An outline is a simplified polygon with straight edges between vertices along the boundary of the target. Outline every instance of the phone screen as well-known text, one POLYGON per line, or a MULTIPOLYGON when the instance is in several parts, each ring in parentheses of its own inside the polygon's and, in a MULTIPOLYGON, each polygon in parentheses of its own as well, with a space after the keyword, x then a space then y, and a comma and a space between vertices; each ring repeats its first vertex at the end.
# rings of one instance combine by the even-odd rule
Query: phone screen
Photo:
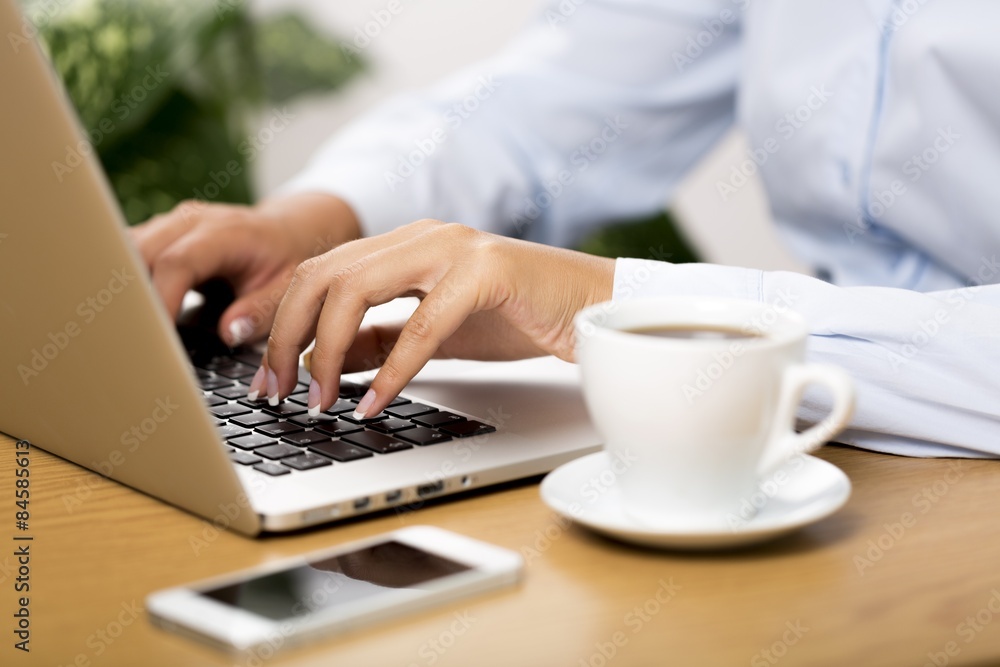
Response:
POLYGON ((396 541, 388 541, 354 551, 222 587, 199 591, 203 595, 225 604, 277 621, 342 607, 386 593, 419 596, 423 584, 472 569, 465 565, 396 541))

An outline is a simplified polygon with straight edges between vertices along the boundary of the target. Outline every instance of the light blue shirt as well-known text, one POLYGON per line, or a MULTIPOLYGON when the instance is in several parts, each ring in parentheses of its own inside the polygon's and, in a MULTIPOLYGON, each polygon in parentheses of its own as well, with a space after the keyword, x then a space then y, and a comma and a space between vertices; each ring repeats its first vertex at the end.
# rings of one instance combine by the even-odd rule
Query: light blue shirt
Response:
MULTIPOLYGON (((417 96, 399 97, 335 135, 286 191, 320 190, 338 195, 352 205, 369 234, 428 216, 548 243, 570 245, 608 219, 646 214, 663 207, 684 174, 737 122, 751 145, 745 160, 715 185, 719 196, 726 199, 755 171, 763 178, 780 233, 794 254, 813 268, 817 277, 700 264, 682 265, 621 259, 616 267, 615 298, 673 294, 723 295, 768 302, 789 297, 811 324, 810 359, 844 366, 857 380, 859 406, 850 430, 837 439, 880 451, 917 455, 1000 455, 1000 181, 1000 4, 990 0, 566 0, 545 4, 538 18, 504 52, 417 96)), ((801 417, 814 420, 828 408, 825 397, 809 395, 801 417)))

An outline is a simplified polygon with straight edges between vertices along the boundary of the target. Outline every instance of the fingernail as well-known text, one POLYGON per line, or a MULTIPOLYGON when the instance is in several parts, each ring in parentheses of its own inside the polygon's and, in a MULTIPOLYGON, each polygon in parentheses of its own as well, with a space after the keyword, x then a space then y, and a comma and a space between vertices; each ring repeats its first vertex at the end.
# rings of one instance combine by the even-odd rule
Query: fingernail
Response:
POLYGON ((321 391, 320 387, 316 381, 312 379, 309 386, 308 395, 308 415, 313 418, 318 417, 320 413, 321 391))
POLYGON ((232 321, 229 326, 230 342, 231 347, 235 347, 240 345, 250 338, 254 331, 253 325, 249 316, 243 316, 232 321))
POLYGON ((367 412, 373 404, 376 398, 375 392, 371 389, 369 389, 359 403, 352 415, 353 418, 358 419, 365 419, 367 412))
POLYGON ((278 392, 278 381, 275 372, 268 368, 267 375, 267 388, 268 402, 270 406, 275 406, 279 403, 278 392))
POLYGON ((264 383, 265 369, 262 365, 256 372, 251 382, 247 395, 247 399, 251 401, 256 401, 264 383))

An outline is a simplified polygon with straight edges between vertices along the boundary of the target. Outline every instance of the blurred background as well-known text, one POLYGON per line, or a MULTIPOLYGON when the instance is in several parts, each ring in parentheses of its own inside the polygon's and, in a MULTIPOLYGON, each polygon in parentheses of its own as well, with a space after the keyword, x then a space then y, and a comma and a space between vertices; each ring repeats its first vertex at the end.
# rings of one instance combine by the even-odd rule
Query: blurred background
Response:
MULTIPOLYGON (((391 95, 420 89, 459 68, 496 52, 539 10, 539 0, 507 0, 503 3, 475 3, 459 0, 395 0, 396 14, 385 12, 391 0, 62 0, 22 0, 25 11, 39 31, 88 130, 110 119, 113 132, 95 132, 92 138, 130 222, 138 222, 184 198, 245 202, 265 196, 296 173, 321 141, 348 121, 391 95), (367 30, 369 41, 362 49, 351 50, 353 37, 367 30)), ((744 157, 745 141, 735 131, 688 177, 667 215, 610 228, 585 242, 582 249, 601 254, 641 256, 652 240, 665 241, 679 261, 692 259, 759 268, 800 270, 800 265, 787 255, 774 234, 764 193, 756 179, 723 202, 715 188, 744 157)))

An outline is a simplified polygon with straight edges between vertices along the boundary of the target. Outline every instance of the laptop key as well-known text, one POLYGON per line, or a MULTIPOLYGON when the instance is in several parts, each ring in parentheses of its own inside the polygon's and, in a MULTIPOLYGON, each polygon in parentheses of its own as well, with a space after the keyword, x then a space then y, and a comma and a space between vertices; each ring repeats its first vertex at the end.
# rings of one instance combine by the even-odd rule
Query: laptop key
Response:
POLYGON ((345 399, 339 399, 324 413, 332 415, 339 415, 345 413, 351 413, 356 409, 357 403, 353 401, 345 399))
POLYGON ((252 465, 263 461, 260 458, 246 452, 234 451, 229 456, 233 462, 243 465, 252 465))
POLYGON ((363 431, 357 433, 349 434, 342 437, 342 441, 361 446, 381 454, 391 453, 412 448, 410 444, 404 442, 396 438, 383 434, 370 431, 363 431))
POLYGON ((217 431, 222 439, 227 439, 249 435, 251 431, 233 424, 228 424, 228 423, 221 426, 217 426, 217 431))
POLYGON ((222 366, 215 369, 216 374, 229 379, 241 379, 253 376, 256 372, 257 368, 238 362, 234 362, 230 365, 222 366))
POLYGON ((329 424, 337 421, 337 418, 329 415, 321 414, 314 418, 304 414, 300 415, 288 418, 289 422, 305 427, 319 426, 329 424))
POLYGON ((230 400, 236 400, 245 398, 248 390, 248 386, 240 384, 230 386, 218 389, 214 391, 214 395, 230 400))
POLYGON ((243 405, 235 404, 227 404, 209 408, 210 412, 216 416, 228 418, 239 415, 247 414, 251 412, 251 410, 243 405))
POLYGON ((214 377, 216 378, 202 379, 198 379, 198 384, 202 390, 209 391, 232 385, 233 381, 229 379, 214 377))
POLYGON ((398 396, 390 402, 389 406, 392 407, 411 403, 412 401, 409 399, 398 396))
POLYGON ((409 419, 415 416, 437 412, 437 409, 420 403, 409 403, 404 405, 392 406, 386 408, 385 412, 390 415, 403 419, 409 419))
POLYGON ((339 416, 339 418, 350 422, 356 424, 366 425, 387 419, 388 415, 381 413, 372 417, 360 418, 356 418, 347 412, 339 416))
POLYGON ((308 447, 309 450, 331 458, 339 462, 347 462, 374 456, 371 451, 343 441, 328 440, 327 442, 318 442, 313 444, 308 447))
POLYGON ((244 396, 236 401, 241 405, 257 410, 269 407, 269 404, 266 396, 259 397, 257 400, 251 400, 247 398, 244 391, 244 396))
POLYGON ((391 434, 417 427, 411 422, 395 418, 391 418, 371 424, 370 429, 378 432, 391 434))
POLYGON ((300 453, 296 456, 285 458, 281 460, 281 464, 300 470, 307 470, 332 465, 331 459, 309 452, 304 453, 300 453))
POLYGON ((320 441, 328 440, 330 436, 316 431, 304 431, 299 433, 292 433, 281 436, 282 441, 295 445, 299 447, 304 447, 320 441))
POLYGON ((278 476, 286 474, 290 474, 291 470, 288 468, 274 463, 266 462, 262 462, 253 466, 254 469, 272 476, 278 476))
POLYGON ((415 417, 411 420, 415 423, 430 427, 440 427, 445 424, 463 421, 465 421, 465 417, 449 412, 441 411, 427 415, 423 415, 415 417))
POLYGON ((339 396, 342 398, 361 398, 367 391, 368 387, 366 386, 350 382, 341 382, 339 390, 339 396))
POLYGON ((255 430, 266 435, 276 438, 286 434, 300 432, 304 428, 292 423, 283 421, 274 423, 257 426, 255 430))
POLYGON ((340 437, 347 434, 363 431, 363 427, 346 421, 336 421, 315 426, 316 430, 320 431, 334 437, 340 437))
POLYGON ((231 357, 233 359, 251 366, 255 369, 260 366, 262 359, 262 354, 251 350, 244 349, 231 357))
POLYGON ((270 459, 275 460, 297 455, 301 454, 303 450, 285 443, 277 443, 267 446, 258 448, 254 450, 254 454, 270 459))
POLYGON ((207 407, 212 407, 228 403, 226 399, 216 396, 210 394, 203 397, 207 407))
POLYGON ((277 418, 264 412, 255 412, 245 415, 241 415, 231 418, 231 423, 248 428, 253 428, 260 425, 277 421, 277 418))
POLYGON ((263 408, 264 411, 275 416, 288 417, 300 415, 307 412, 306 408, 293 403, 282 402, 275 406, 267 406, 263 408))
POLYGON ((256 433, 252 433, 245 436, 230 439, 227 444, 246 450, 251 450, 262 447, 277 444, 274 439, 256 433))
POLYGON ((495 427, 491 425, 472 420, 469 420, 460 422, 443 424, 439 427, 444 433, 460 438, 475 436, 491 433, 496 431, 495 427))
POLYGON ((396 434, 397 438, 419 446, 425 446, 450 441, 452 436, 421 426, 396 434))

